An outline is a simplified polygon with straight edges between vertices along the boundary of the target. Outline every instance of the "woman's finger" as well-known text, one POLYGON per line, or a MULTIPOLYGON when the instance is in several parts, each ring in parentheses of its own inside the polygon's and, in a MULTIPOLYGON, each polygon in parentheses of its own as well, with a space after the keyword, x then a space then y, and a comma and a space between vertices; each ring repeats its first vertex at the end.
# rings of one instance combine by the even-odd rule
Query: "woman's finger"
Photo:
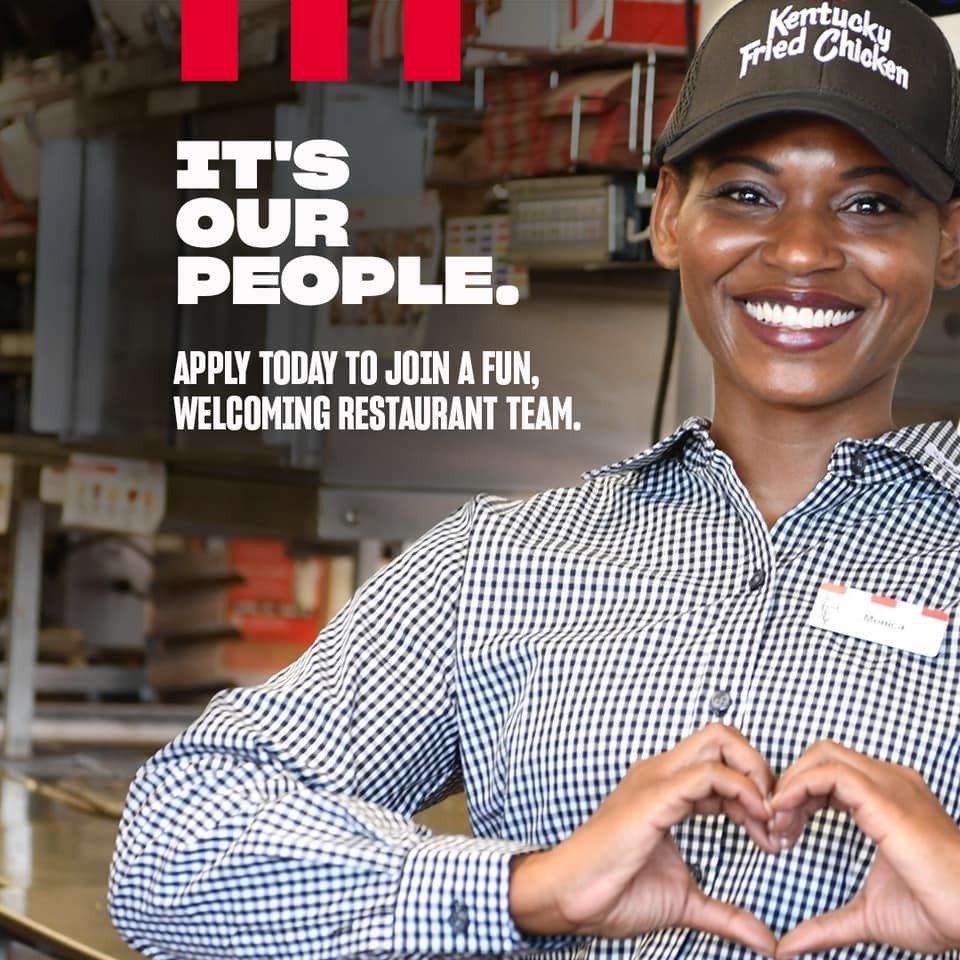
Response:
POLYGON ((756 749, 737 731, 731 728, 724 728, 730 736, 723 738, 720 744, 720 759, 728 766, 742 773, 754 782, 762 796, 766 797, 772 793, 775 785, 775 779, 766 761, 756 749))
POLYGON ((777 941, 771 930, 756 916, 741 908, 709 897, 697 888, 692 888, 686 903, 683 916, 680 922, 682 926, 707 932, 744 945, 753 950, 768 957, 775 956, 777 941))
POLYGON ((830 806, 832 799, 828 796, 813 796, 796 806, 782 806, 778 807, 771 802, 773 813, 768 824, 768 828, 772 834, 792 834, 802 832, 806 824, 817 812, 830 806))
MULTIPOLYGON (((717 808, 715 812, 724 815, 743 829, 758 847, 767 853, 776 855, 782 852, 786 847, 781 844, 779 837, 772 837, 768 829, 766 819, 757 820, 749 814, 745 807, 736 799, 731 800, 716 798, 712 804, 717 808)), ((696 812, 701 813, 699 806, 696 812)))
POLYGON ((754 782, 763 797, 773 791, 774 779, 764 758, 737 729, 718 723, 712 723, 689 738, 676 749, 683 767, 709 762, 718 761, 746 776, 754 782))
POLYGON ((810 919, 800 924, 781 938, 776 948, 776 960, 788 960, 801 954, 823 952, 834 948, 852 945, 868 939, 869 933, 866 927, 862 899, 858 896, 837 910, 810 919))
POLYGON ((661 830, 666 830, 693 814, 698 804, 713 798, 718 798, 725 804, 736 801, 747 817, 761 823, 765 822, 769 815, 769 809, 755 782, 744 774, 736 771, 717 760, 685 768, 658 786, 656 801, 660 809, 653 812, 653 820, 661 830))
POLYGON ((803 809, 814 812, 826 806, 846 812, 852 812, 852 807, 861 805, 868 796, 877 792, 877 788, 873 780, 854 767, 842 761, 833 761, 810 767, 781 782, 771 800, 771 806, 775 814, 780 811, 803 809))
POLYGON ((866 756, 833 741, 825 740, 811 745, 780 777, 777 784, 777 792, 781 791, 796 777, 815 767, 830 763, 844 763, 868 777, 883 762, 866 756))

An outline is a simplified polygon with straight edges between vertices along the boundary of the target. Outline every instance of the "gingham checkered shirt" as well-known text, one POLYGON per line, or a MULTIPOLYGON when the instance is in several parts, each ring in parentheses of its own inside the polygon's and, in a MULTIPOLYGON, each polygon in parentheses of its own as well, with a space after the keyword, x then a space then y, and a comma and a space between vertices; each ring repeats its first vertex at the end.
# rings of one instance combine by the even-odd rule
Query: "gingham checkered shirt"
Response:
MULTIPOLYGON (((555 845, 587 819, 635 760, 661 753, 717 717, 739 728, 778 773, 822 737, 918 770, 956 820, 960 807, 960 439, 950 423, 905 428, 868 441, 841 440, 818 487, 768 529, 727 457, 710 439, 705 421, 692 420, 648 452, 587 475, 581 484, 515 501, 480 496, 431 531, 365 584, 300 659, 261 687, 221 692, 200 719, 143 767, 130 791, 113 866, 109 901, 114 922, 132 945, 155 958, 323 958, 530 954, 609 958, 738 958, 751 951, 697 931, 663 930, 633 940, 528 941, 508 913, 508 864, 515 853, 555 845), (941 654, 930 659, 808 625, 815 594, 825 580, 952 613, 941 654), (433 836, 409 816, 462 782, 476 838, 433 836)), ((693 818, 674 830, 690 871, 709 894, 751 909, 777 933, 845 902, 862 886, 874 849, 845 814, 818 813, 796 848, 776 858, 759 851, 736 825, 719 816, 693 818)), ((910 955, 885 945, 857 945, 838 955, 884 959, 910 955)))

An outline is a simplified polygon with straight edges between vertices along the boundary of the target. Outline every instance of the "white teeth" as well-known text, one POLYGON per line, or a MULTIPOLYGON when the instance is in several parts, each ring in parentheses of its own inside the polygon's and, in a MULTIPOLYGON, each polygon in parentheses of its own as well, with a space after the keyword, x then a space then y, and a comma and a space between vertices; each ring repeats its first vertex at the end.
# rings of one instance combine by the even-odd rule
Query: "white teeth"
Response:
POLYGON ((808 307, 798 308, 789 304, 744 301, 744 307, 749 315, 760 322, 774 326, 785 326, 801 329, 808 329, 839 326, 849 322, 855 318, 859 311, 855 309, 846 311, 817 309, 816 311, 808 307))

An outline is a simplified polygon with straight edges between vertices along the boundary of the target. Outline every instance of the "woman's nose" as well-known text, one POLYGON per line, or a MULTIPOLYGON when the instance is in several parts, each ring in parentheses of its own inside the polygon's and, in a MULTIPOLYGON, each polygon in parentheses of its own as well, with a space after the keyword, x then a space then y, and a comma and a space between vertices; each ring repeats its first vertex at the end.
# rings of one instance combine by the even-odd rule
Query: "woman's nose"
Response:
POLYGON ((838 235, 838 225, 835 219, 808 208, 800 208, 794 211, 783 211, 768 224, 769 233, 763 249, 764 262, 779 268, 790 275, 801 276, 824 270, 832 270, 842 267, 845 261, 838 235))

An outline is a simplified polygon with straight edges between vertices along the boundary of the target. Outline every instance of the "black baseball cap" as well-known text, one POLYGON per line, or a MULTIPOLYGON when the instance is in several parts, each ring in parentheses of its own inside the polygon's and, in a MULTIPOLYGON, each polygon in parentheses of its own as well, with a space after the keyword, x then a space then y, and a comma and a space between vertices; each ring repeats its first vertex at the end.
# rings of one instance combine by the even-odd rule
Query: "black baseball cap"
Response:
POLYGON ((674 110, 655 148, 657 163, 683 160, 716 138, 751 120, 797 112, 835 119, 862 135, 913 185, 936 203, 948 200, 960 179, 960 92, 956 64, 946 38, 934 21, 910 0, 741 0, 716 23, 694 55, 674 110))

